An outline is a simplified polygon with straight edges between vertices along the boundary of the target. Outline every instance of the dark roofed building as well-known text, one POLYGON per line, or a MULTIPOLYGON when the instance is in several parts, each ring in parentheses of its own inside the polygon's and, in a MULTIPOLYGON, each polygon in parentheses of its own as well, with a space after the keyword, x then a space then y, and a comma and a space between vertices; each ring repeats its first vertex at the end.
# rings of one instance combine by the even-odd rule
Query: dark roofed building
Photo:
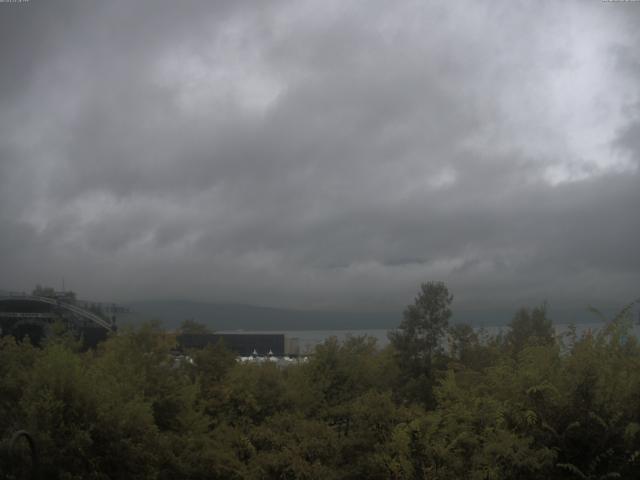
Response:
POLYGON ((276 356, 284 356, 290 353, 285 350, 285 334, 269 334, 235 333, 225 334, 221 333, 219 334, 184 334, 178 335, 177 339, 180 347, 184 349, 197 348, 202 348, 222 342, 228 349, 241 356, 249 356, 255 354, 262 356, 266 356, 270 354, 276 356))

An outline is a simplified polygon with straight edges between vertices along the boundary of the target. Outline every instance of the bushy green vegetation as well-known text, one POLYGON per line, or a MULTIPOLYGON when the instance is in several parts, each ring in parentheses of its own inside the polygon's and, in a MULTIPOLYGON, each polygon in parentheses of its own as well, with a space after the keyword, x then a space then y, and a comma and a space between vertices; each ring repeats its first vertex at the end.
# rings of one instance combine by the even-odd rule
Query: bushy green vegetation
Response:
MULTIPOLYGON (((566 479, 640 478, 640 344, 630 333, 631 321, 626 310, 594 334, 555 336, 544 307, 519 310, 505 336, 487 337, 464 325, 448 326, 451 297, 443 284, 425 284, 387 348, 379 349, 372 338, 352 338, 341 344, 332 338, 319 346, 308 362, 280 370, 272 364, 241 364, 220 345, 191 353, 194 362, 178 361, 171 354, 176 340, 153 323, 115 335, 94 351, 80 352, 74 339, 59 334, 40 349, 7 337, 0 340, 0 436, 6 440, 13 431, 23 428, 35 435, 44 479, 566 479), (450 348, 441 348, 446 338, 450 348)), ((12 478, 4 455, 0 470, 12 478)))

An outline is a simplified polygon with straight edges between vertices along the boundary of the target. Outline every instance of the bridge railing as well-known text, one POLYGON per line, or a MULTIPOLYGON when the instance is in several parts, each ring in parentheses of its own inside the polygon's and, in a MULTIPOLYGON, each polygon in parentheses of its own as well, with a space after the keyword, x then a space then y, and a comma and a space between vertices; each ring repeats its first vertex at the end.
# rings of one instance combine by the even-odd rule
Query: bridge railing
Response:
POLYGON ((97 315, 74 305, 53 298, 30 295, 18 292, 9 292, 8 299, 14 300, 18 299, 23 300, 35 301, 45 303, 63 308, 93 322, 110 331, 113 331, 113 325, 97 315))

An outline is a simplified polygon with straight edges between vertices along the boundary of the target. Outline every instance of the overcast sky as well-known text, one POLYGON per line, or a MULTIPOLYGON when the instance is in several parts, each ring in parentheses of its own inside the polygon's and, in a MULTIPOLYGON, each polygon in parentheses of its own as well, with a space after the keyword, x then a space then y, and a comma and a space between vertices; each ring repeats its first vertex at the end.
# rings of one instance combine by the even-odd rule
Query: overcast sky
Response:
POLYGON ((60 287, 62 279, 82 297, 105 300, 179 298, 301 308, 394 310, 411 301, 422 281, 445 280, 462 308, 507 307, 549 300, 553 305, 624 304, 640 295, 640 2, 475 0, 409 1, 204 1, 54 1, 32 0, 19 4, 0 2, 0 290, 30 290, 37 282, 60 287))

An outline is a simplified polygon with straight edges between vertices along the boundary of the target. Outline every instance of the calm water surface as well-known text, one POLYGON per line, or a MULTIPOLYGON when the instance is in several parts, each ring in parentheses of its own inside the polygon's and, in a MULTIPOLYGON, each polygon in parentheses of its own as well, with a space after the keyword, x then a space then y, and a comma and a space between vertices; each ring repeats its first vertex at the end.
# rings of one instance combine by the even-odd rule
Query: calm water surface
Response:
MULTIPOLYGON (((315 347, 331 337, 336 337, 339 341, 343 341, 349 337, 369 336, 375 338, 379 346, 383 347, 389 344, 388 333, 391 330, 383 329, 358 329, 356 330, 289 330, 276 332, 274 331, 223 331, 218 333, 283 333, 290 338, 297 338, 299 343, 301 353, 307 353, 312 351, 315 347)), ((590 330, 596 332, 603 324, 595 323, 575 324, 578 336, 590 330)), ((507 326, 489 326, 481 328, 489 335, 496 335, 507 330, 507 326)), ((555 327, 557 335, 568 332, 569 324, 556 324, 555 327)), ((640 325, 635 324, 633 329, 633 333, 640 338, 640 325)), ((480 330, 479 326, 476 331, 480 330)))

